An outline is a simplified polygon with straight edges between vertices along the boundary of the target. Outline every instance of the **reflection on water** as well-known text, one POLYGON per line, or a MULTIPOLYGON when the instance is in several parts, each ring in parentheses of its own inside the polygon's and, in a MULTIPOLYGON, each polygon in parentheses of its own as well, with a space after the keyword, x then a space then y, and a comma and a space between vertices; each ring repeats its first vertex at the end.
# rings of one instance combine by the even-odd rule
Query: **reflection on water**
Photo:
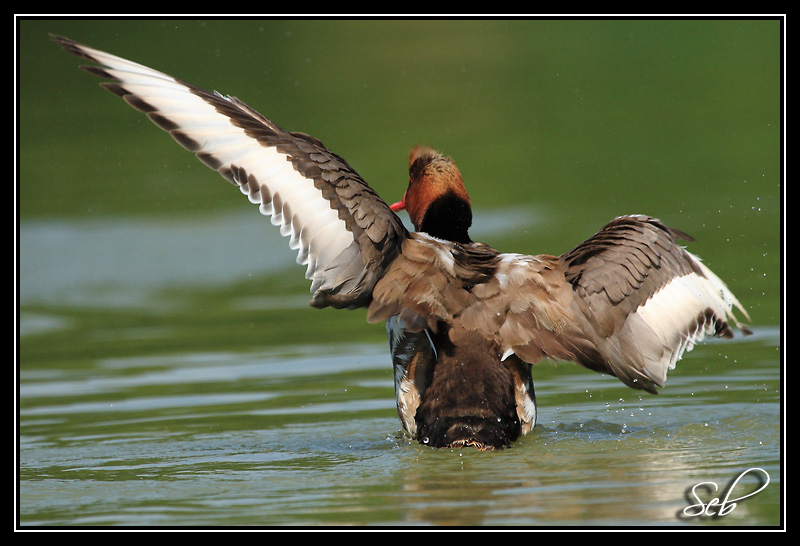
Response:
MULTIPOLYGON (((615 380, 567 364, 538 366, 535 373, 542 420, 535 430, 506 451, 488 454, 470 450, 434 450, 410 441, 401 431, 395 412, 389 359, 382 344, 295 346, 253 352, 203 353, 100 359, 88 370, 23 370, 21 380, 22 522, 33 524, 129 525, 188 524, 316 525, 330 523, 496 525, 564 525, 699 524, 674 517, 685 505, 685 488, 703 480, 728 481, 732 474, 757 465, 769 471, 775 486, 742 505, 734 517, 705 524, 775 524, 778 483, 777 377, 772 363, 743 369, 726 369, 713 376, 725 383, 704 386, 696 368, 716 357, 716 351, 700 346, 684 362, 687 373, 676 373, 662 396, 645 395, 617 385, 615 380)), ((741 342, 732 351, 740 353, 764 353, 764 345, 741 342)))
MULTIPOLYGON (((750 339, 700 345, 674 369, 661 396, 652 396, 629 389, 617 381, 566 363, 538 365, 533 372, 541 414, 536 429, 505 452, 435 451, 411 441, 401 430, 396 414, 390 361, 382 326, 366 325, 362 311, 327 313, 308 308, 308 284, 276 229, 248 210, 199 222, 159 220, 24 222, 20 234, 21 355, 20 381, 21 521, 25 524, 113 525, 206 524, 317 525, 326 523, 496 525, 766 524, 776 522, 779 449, 778 329, 756 326, 750 339), (753 465, 769 471, 773 484, 726 519, 697 522, 675 518, 686 504, 685 489, 703 480, 723 481, 753 465), (257 248, 226 243, 263 225, 257 248)), ((510 224, 523 231, 542 219, 527 207, 477 214, 476 234, 489 239, 501 235, 510 224)))
MULTIPOLYGON (((571 364, 542 364, 533 370, 541 416, 536 429, 508 450, 490 454, 425 448, 407 439, 396 416, 390 361, 382 326, 366 325, 362 311, 324 313, 307 307, 308 287, 283 239, 265 224, 258 249, 224 244, 249 229, 252 215, 229 215, 202 222, 127 220, 119 223, 25 222, 21 230, 21 348, 24 364, 20 370, 21 521, 25 524, 113 525, 206 524, 318 525, 327 523, 497 525, 698 525, 674 517, 686 504, 685 488, 704 480, 728 481, 731 475, 756 464, 767 470, 775 483, 728 518, 698 524, 760 524, 776 522, 779 446, 778 329, 755 326, 755 336, 730 343, 709 343, 696 348, 672 373, 663 394, 653 397, 571 364), (306 330, 309 342, 292 342, 306 330)), ((481 214, 475 231, 485 237, 499 236, 510 221, 522 230, 540 220, 535 212, 521 208, 481 214)))

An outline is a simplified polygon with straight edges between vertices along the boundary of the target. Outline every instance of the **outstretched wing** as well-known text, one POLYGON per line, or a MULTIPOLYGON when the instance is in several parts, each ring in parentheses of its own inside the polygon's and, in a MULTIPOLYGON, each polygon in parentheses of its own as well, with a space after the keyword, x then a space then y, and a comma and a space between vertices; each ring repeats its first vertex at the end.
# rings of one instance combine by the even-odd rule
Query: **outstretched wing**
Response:
POLYGON ((574 294, 573 313, 588 321, 606 363, 580 362, 590 368, 612 373, 631 386, 655 392, 655 385, 663 387, 668 369, 673 369, 683 353, 708 336, 733 338, 730 321, 746 335, 751 333, 732 312, 734 306, 749 320, 747 312, 721 279, 717 276, 696 257, 677 244, 675 239, 694 240, 682 232, 669 228, 656 219, 648 216, 635 215, 616 218, 591 238, 561 257, 563 272, 574 294))
POLYGON ((100 65, 81 67, 91 73, 114 81, 100 84, 140 111, 203 162, 241 190, 289 239, 290 248, 298 250, 298 263, 307 265, 306 277, 311 279, 312 305, 355 308, 369 303, 374 285, 397 254, 407 232, 399 218, 342 158, 326 149, 320 141, 305 134, 285 131, 236 98, 207 91, 147 67, 83 45, 63 37, 52 36, 65 50, 100 65))

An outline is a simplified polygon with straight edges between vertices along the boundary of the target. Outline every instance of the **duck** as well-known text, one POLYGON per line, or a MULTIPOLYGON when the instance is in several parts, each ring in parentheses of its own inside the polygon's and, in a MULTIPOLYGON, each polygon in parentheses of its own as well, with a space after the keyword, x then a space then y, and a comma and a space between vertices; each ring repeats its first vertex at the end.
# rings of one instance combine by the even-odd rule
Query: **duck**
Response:
POLYGON ((365 309, 367 323, 385 323, 393 369, 397 413, 403 428, 412 440, 433 448, 471 447, 484 452, 506 448, 535 427, 538 411, 531 366, 546 360, 572 361, 588 369, 615 377, 629 387, 656 394, 685 352, 707 337, 733 338, 734 327, 748 336, 750 316, 723 281, 677 241, 693 241, 692 237, 648 215, 635 214, 616 217, 583 242, 560 256, 506 253, 471 238, 472 206, 461 174, 453 159, 426 145, 411 148, 408 165, 409 181, 400 201, 388 205, 346 161, 308 133, 286 131, 236 97, 208 91, 148 67, 53 34, 51 38, 66 51, 93 63, 80 68, 105 79, 100 85, 128 103, 238 189, 287 237, 310 283, 312 308, 365 309), (414 229, 407 228, 399 214, 404 210, 414 229))

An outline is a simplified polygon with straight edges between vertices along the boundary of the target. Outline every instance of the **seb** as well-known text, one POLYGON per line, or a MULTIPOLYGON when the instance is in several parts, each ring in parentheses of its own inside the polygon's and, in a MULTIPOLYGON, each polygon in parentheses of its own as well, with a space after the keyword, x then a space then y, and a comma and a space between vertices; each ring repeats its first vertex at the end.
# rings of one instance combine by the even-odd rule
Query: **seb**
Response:
POLYGON ((730 485, 722 501, 718 498, 714 498, 707 503, 703 503, 696 491, 698 487, 705 485, 713 485, 715 492, 718 488, 716 482, 702 482, 692 487, 691 493, 698 502, 683 509, 683 514, 690 517, 701 516, 725 516, 734 510, 739 502, 762 491, 768 485, 770 480, 767 472, 760 468, 751 468, 740 474, 730 485), (740 480, 749 473, 754 471, 762 473, 764 477, 764 482, 758 489, 741 497, 730 499, 731 494, 740 480), (713 511, 714 507, 719 507, 719 511, 713 511))

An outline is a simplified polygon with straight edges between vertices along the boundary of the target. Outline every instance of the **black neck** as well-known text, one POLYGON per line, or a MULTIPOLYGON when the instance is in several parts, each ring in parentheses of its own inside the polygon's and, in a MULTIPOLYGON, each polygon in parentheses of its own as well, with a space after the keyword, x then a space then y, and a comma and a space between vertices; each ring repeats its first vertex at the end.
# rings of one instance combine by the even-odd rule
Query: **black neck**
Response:
POLYGON ((471 225, 472 217, 470 204, 454 194, 447 194, 434 200, 428 208, 421 223, 417 228, 420 231, 441 239, 465 244, 472 242, 468 234, 468 230, 471 225))

